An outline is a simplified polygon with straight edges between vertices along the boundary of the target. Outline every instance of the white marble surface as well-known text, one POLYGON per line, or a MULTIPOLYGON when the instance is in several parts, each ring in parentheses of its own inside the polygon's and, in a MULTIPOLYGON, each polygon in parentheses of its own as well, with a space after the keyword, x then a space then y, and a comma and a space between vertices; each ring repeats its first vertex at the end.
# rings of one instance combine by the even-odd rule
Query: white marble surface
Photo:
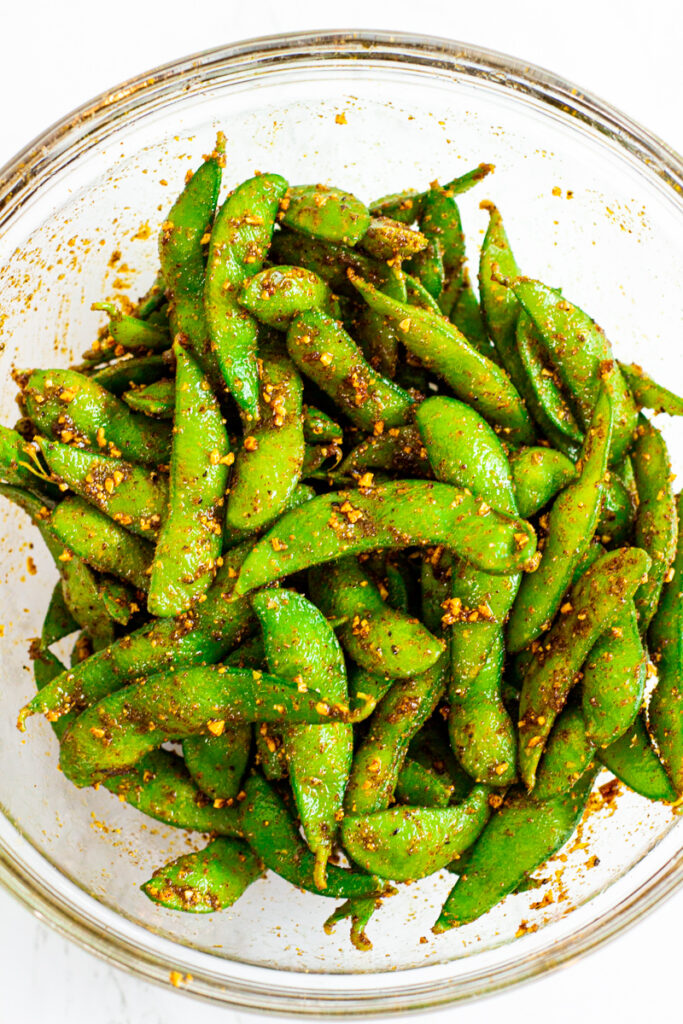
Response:
MULTIPOLYGON (((641 0, 576 0, 563 6, 542 0, 490 0, 480 4, 437 0, 347 0, 342 4, 321 0, 299 0, 294 4, 264 0, 250 6, 224 0, 165 0, 164 4, 124 0, 105 5, 83 0, 35 0, 30 4, 3 4, 0 20, 0 164, 53 120, 99 91, 135 73, 181 55, 232 40, 281 31, 354 26, 424 32, 456 38, 505 51, 553 69, 616 104, 680 150, 683 145, 683 122, 680 115, 680 43, 683 21, 679 0, 662 0, 648 8, 641 0)), ((179 1024, 190 1019, 196 1024, 233 1024, 254 1018, 245 1014, 191 1002, 179 993, 158 989, 106 965, 62 939, 0 891, 0 1024, 27 1024, 48 1019, 54 1024, 179 1024)), ((556 1023, 617 1019, 624 1024, 644 1018, 673 1020, 680 959, 680 919, 683 908, 682 892, 630 931, 588 958, 532 985, 456 1011, 459 1024, 473 1024, 503 1014, 510 1024, 547 1015, 556 1023)), ((431 1020, 452 1018, 453 1012, 430 1015, 431 1020)))

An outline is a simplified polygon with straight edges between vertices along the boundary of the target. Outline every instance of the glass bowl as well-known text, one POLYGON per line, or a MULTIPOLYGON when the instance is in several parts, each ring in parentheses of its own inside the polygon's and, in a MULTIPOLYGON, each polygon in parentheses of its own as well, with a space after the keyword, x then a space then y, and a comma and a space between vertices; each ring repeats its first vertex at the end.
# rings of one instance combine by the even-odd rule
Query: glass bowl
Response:
MULTIPOLYGON (((188 169, 210 150, 218 127, 227 133, 226 183, 230 186, 259 169, 279 171, 294 182, 334 181, 366 198, 455 176, 482 161, 496 164, 496 173, 461 201, 472 254, 488 221, 478 202, 488 196, 501 207, 519 263, 527 273, 558 285, 605 327, 620 357, 641 362, 670 387, 683 390, 679 313, 683 305, 681 161, 660 142, 621 114, 550 74, 503 56, 445 40, 378 33, 345 32, 263 39, 223 48, 168 65, 99 97, 50 129, 2 169, 0 184, 0 378, 7 383, 13 366, 66 364, 87 348, 101 319, 89 306, 104 296, 142 293, 154 276, 157 230, 188 169)), ((37 635, 56 575, 36 533, 23 517, 3 502, 1 551, 0 834, 0 879, 37 914, 106 960, 160 983, 180 982, 186 991, 222 1003, 281 1013, 343 1015, 408 1011, 470 998, 522 981, 586 952, 646 913, 683 879, 683 835, 670 808, 650 804, 624 790, 614 803, 597 796, 579 836, 544 872, 551 881, 540 890, 512 897, 476 924, 436 937, 429 931, 451 883, 444 873, 407 888, 384 906, 370 926, 375 949, 365 955, 351 948, 343 925, 330 937, 322 929, 330 902, 294 890, 275 876, 256 882, 234 908, 220 914, 182 915, 156 908, 138 889, 154 868, 202 841, 156 824, 101 790, 76 791, 56 770, 57 748, 48 723, 34 718, 24 736, 15 729, 17 710, 33 691, 26 639, 37 635)), ((683 468, 682 433, 671 420, 663 425, 678 472, 683 468)), ((0 391, 1 423, 15 421, 14 388, 8 382, 0 391)))

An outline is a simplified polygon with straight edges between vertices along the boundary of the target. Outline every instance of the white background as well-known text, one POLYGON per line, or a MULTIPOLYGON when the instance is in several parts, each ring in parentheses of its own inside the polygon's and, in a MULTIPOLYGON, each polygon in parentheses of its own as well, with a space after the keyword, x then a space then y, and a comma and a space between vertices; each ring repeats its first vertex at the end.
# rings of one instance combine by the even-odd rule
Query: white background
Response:
MULTIPOLYGON (((553 70, 620 107, 680 151, 683 147, 680 80, 683 21, 680 0, 662 0, 648 5, 639 0, 513 0, 390 0, 346 0, 332 4, 327 0, 260 0, 250 3, 222 0, 118 0, 106 4, 91 0, 35 0, 16 4, 0 0, 0 165, 54 120, 95 94, 132 75, 191 52, 258 35, 317 28, 379 28, 442 35, 506 52, 553 70)), ((252 1016, 196 1004, 179 994, 162 991, 98 962, 50 931, 0 891, 0 1024, 29 1024, 48 1019, 55 1024, 226 1024, 255 1020, 252 1016)), ((550 1018, 554 1024, 680 1019, 679 987, 682 892, 628 933, 586 959, 531 985, 478 1004, 426 1017, 431 1023, 455 1019, 460 1024, 504 1019, 507 1024, 550 1018)))

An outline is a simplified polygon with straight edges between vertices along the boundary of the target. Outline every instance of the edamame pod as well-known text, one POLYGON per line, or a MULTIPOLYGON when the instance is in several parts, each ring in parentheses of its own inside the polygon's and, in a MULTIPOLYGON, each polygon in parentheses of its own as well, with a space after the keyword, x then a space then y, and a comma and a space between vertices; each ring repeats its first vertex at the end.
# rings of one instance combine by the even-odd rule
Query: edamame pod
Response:
MULTIPOLYGON (((326 886, 327 865, 335 840, 353 754, 353 733, 351 725, 337 723, 326 725, 285 725, 283 731, 290 782, 308 845, 315 857, 314 879, 320 890, 326 886)), ((294 682, 303 693, 311 686, 328 701, 347 702, 348 695, 344 657, 333 631, 321 612, 307 599, 293 590, 262 591, 251 599, 263 630, 266 656, 269 670, 281 678, 294 682)))
POLYGON ((78 629, 78 625, 66 603, 63 592, 61 582, 58 582, 53 590, 41 631, 41 645, 46 649, 78 629))
POLYGON ((323 926, 326 934, 332 934, 336 925, 342 920, 351 919, 350 940, 355 949, 361 952, 366 952, 372 949, 372 943, 364 931, 371 917, 381 905, 381 899, 369 897, 364 899, 358 898, 348 900, 342 904, 328 917, 323 926))
POLYGON ((443 310, 452 322, 475 349, 493 362, 499 363, 497 352, 487 332, 478 300, 472 288, 467 268, 463 267, 457 282, 459 286, 457 294, 448 309, 443 310))
POLYGON ((165 461, 170 451, 170 432, 167 424, 157 423, 130 411, 126 405, 90 378, 73 370, 33 370, 22 388, 28 414, 40 432, 62 442, 101 450, 112 456, 155 465, 165 461))
POLYGON ((597 746, 604 747, 615 741, 630 728, 642 704, 647 671, 648 658, 641 641, 635 607, 632 601, 628 601, 623 613, 617 617, 592 648, 583 667, 582 705, 586 736, 597 746))
POLYGON ((450 803, 453 796, 455 787, 448 780, 447 776, 440 776, 426 768, 408 755, 404 761, 397 780, 395 796, 398 803, 417 806, 445 807, 450 803))
POLYGON ((523 518, 527 519, 542 509, 562 490, 577 479, 578 471, 574 463, 565 455, 550 448, 534 447, 525 447, 510 455, 510 465, 519 515, 523 518))
POLYGON ((583 443, 583 434, 552 370, 546 365, 542 344, 534 323, 523 308, 517 320, 516 339, 519 354, 530 386, 534 391, 537 405, 541 407, 545 415, 556 431, 578 446, 583 443))
POLYGON ((344 624, 338 630, 341 641, 346 651, 361 668, 372 674, 385 674, 392 678, 405 678, 420 674, 433 666, 444 650, 444 644, 430 633, 419 620, 395 609, 383 600, 379 588, 363 570, 355 558, 345 558, 325 567, 313 568, 308 576, 311 595, 318 606, 329 619, 341 619, 344 624))
POLYGON ((223 379, 247 421, 259 418, 257 357, 258 331, 256 320, 238 303, 238 296, 247 279, 262 269, 272 236, 279 202, 288 187, 286 181, 278 174, 260 174, 244 182, 230 194, 219 210, 212 229, 207 260, 204 306, 213 355, 223 379))
POLYGON ((258 530, 277 517, 288 504, 301 476, 305 449, 302 421, 302 382, 295 368, 286 356, 269 349, 261 356, 260 403, 260 416, 258 424, 244 440, 242 448, 237 456, 226 511, 226 529, 231 530, 258 530))
POLYGON ((343 432, 341 427, 325 413, 314 406, 304 405, 302 410, 304 439, 309 444, 321 444, 330 443, 341 444, 343 439, 343 432))
POLYGON ((180 334, 188 343, 208 374, 218 381, 219 375, 216 357, 211 348, 208 325, 204 310, 205 261, 203 241, 213 222, 225 159, 225 137, 219 132, 214 150, 190 178, 162 224, 159 240, 161 272, 169 302, 169 317, 174 337, 180 334))
POLYGON ((598 750, 597 757, 608 770, 633 791, 651 800, 673 803, 677 800, 679 794, 672 784, 652 744, 645 720, 645 713, 641 712, 636 718, 632 726, 621 738, 602 750, 598 750))
POLYGON ((389 427, 401 425, 409 419, 414 400, 407 392, 375 371, 364 358, 360 349, 339 323, 319 310, 310 310, 293 320, 287 335, 287 347, 291 357, 298 368, 332 398, 354 424, 369 432, 379 422, 389 427))
POLYGON ((217 665, 160 673, 115 692, 81 714, 64 737, 61 747, 60 765, 66 777, 80 787, 94 784, 111 775, 127 771, 146 754, 168 741, 207 733, 218 735, 228 726, 253 721, 277 721, 321 723, 349 718, 347 704, 327 703, 314 689, 302 693, 295 684, 251 670, 217 665))
POLYGON ((113 520, 131 532, 147 538, 156 538, 168 499, 168 485, 165 477, 151 469, 134 465, 122 459, 112 459, 58 442, 40 438, 37 442, 50 469, 57 479, 113 520))
POLYGON ((550 513, 547 540, 537 569, 522 580, 508 623, 507 644, 510 651, 519 652, 538 637, 549 625, 561 604, 575 568, 590 544, 598 524, 604 490, 613 426, 613 407, 611 394, 604 388, 600 394, 582 452, 580 477, 557 496, 550 513))
POLYGON ((638 590, 635 600, 641 631, 646 631, 656 610, 664 581, 676 554, 678 521, 672 482, 671 465, 666 445, 661 434, 653 424, 641 415, 638 422, 637 436, 631 460, 636 482, 639 501, 634 528, 634 543, 645 550, 650 555, 652 562, 647 581, 638 590))
POLYGON ((443 291, 446 277, 444 266, 442 245, 440 239, 436 237, 432 237, 425 248, 410 259, 407 264, 408 271, 414 276, 433 299, 438 302, 443 291))
MULTIPOLYGON (((648 635, 653 659, 657 670, 658 681, 649 705, 649 719, 651 731, 659 749, 661 758, 678 795, 683 795, 683 536, 679 531, 675 560, 664 585, 656 614, 651 622, 648 635)), ((677 496, 677 511, 679 530, 683 511, 683 493, 677 496)))
MULTIPOLYGON (((525 278, 518 278, 510 284, 517 299, 532 320, 548 356, 562 383, 576 404, 580 427, 588 429, 598 397, 601 377, 600 365, 613 359, 611 346, 604 333, 588 315, 542 283, 525 278)), ((615 463, 623 457, 631 443, 637 416, 635 404, 617 365, 612 373, 612 399, 614 407, 614 425, 610 460, 615 463)))
POLYGON ((372 550, 443 544, 477 567, 493 573, 511 573, 527 564, 535 552, 535 535, 532 528, 523 521, 492 512, 489 506, 460 489, 437 483, 417 481, 397 481, 358 491, 340 491, 318 496, 284 515, 255 546, 242 567, 235 593, 241 595, 294 572, 343 557, 372 550))
POLYGON ((475 841, 488 821, 491 811, 488 799, 489 791, 485 786, 475 786, 467 798, 458 805, 444 808, 424 807, 396 807, 364 815, 345 817, 342 826, 342 836, 345 848, 353 861, 379 877, 399 881, 407 881, 427 876, 443 868, 475 841))
POLYGON ((235 903, 248 887, 262 872, 261 862, 245 842, 234 839, 219 838, 212 841, 203 849, 194 853, 184 855, 154 872, 153 877, 141 886, 141 890, 154 902, 171 910, 199 913, 211 913, 225 909, 235 903))
POLYGON ((290 187, 281 201, 279 219, 284 226, 318 239, 354 245, 365 235, 370 225, 370 215, 365 205, 353 195, 338 189, 319 184, 290 187))
POLYGON ((656 413, 665 413, 672 416, 683 416, 683 398, 658 384, 637 364, 626 364, 619 362, 619 367, 638 407, 651 409, 656 413))
POLYGON ((259 272, 249 279, 238 295, 238 303, 250 312, 257 320, 271 327, 286 330, 292 319, 309 309, 321 309, 330 313, 331 292, 325 282, 312 271, 296 266, 279 266, 275 265, 259 272))
POLYGON ((148 610, 155 616, 169 616, 181 613, 206 592, 216 571, 216 561, 221 556, 224 496, 228 478, 228 467, 232 457, 227 433, 219 405, 204 374, 192 355, 176 341, 173 346, 177 361, 174 436, 171 458, 168 508, 157 542, 149 583, 148 610))
POLYGON ((468 856, 467 866, 452 890, 432 931, 438 934, 476 920, 516 889, 528 874, 545 862, 567 842, 581 817, 597 772, 595 768, 589 768, 573 789, 566 793, 541 803, 522 793, 507 798, 500 810, 493 814, 468 856))
POLYGON ((0 478, 12 486, 42 493, 50 500, 54 501, 60 496, 57 488, 49 482, 38 456, 38 450, 35 444, 27 442, 17 431, 0 426, 0 478))
POLYGON ((529 442, 533 436, 533 431, 522 400, 504 371, 474 349, 453 324, 427 310, 397 302, 354 274, 350 279, 371 307, 397 323, 404 343, 410 352, 419 359, 427 369, 432 369, 448 383, 458 397, 476 407, 483 417, 501 428, 511 439, 520 443, 529 442))
POLYGON ((149 585, 148 572, 152 562, 153 552, 152 545, 129 533, 125 528, 78 497, 69 497, 59 504, 52 515, 50 522, 55 534, 65 546, 68 552, 72 552, 96 570, 114 575, 130 583, 139 590, 146 591, 149 585))
POLYGON ((600 517, 597 528, 596 533, 604 544, 610 543, 616 546, 626 543, 631 535, 636 515, 636 504, 628 490, 616 472, 613 471, 607 474, 600 517))
POLYGON ((543 646, 525 672, 520 703, 519 761, 522 778, 529 790, 533 788, 537 766, 554 721, 564 705, 577 673, 596 640, 612 623, 635 592, 649 568, 650 560, 646 552, 637 548, 621 548, 603 555, 586 570, 568 594, 567 607, 545 637, 543 646))
POLYGON ((543 756, 540 762, 533 793, 534 800, 544 801, 566 793, 575 785, 583 775, 595 754, 596 744, 587 734, 585 720, 581 708, 577 703, 564 708, 558 717, 549 736, 543 756))
MULTIPOLYGON (((410 190, 386 196, 370 204, 369 209, 373 215, 384 215, 389 216, 408 224, 417 219, 421 211, 423 198, 429 193, 410 190)), ((493 164, 481 163, 476 168, 457 177, 444 186, 443 190, 449 192, 452 196, 465 193, 495 169, 493 164)))
POLYGON ((315 859, 302 840, 296 827, 285 806, 275 792, 262 777, 255 773, 247 781, 245 786, 246 798, 240 804, 241 822, 245 838, 252 849, 268 868, 294 885, 318 895, 346 899, 375 897, 386 892, 385 884, 371 875, 344 870, 331 863, 328 868, 327 883, 324 889, 319 888, 314 877, 315 859))
POLYGON ((344 245, 305 236, 294 231, 280 230, 274 234, 270 251, 270 259, 282 264, 302 266, 314 272, 326 282, 335 293, 353 292, 348 280, 347 272, 350 267, 379 286, 386 280, 386 263, 372 259, 357 249, 344 245))

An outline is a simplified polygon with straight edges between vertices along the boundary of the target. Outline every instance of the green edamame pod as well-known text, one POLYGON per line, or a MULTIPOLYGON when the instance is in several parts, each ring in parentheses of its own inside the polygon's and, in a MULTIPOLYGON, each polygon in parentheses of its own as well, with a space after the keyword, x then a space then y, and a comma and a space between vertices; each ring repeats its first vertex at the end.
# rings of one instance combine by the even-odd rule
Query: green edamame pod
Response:
POLYGON ((405 678, 422 673, 433 666, 444 650, 444 644, 430 633, 419 620, 392 607, 383 600, 379 588, 363 570, 355 558, 345 558, 328 566, 311 569, 309 583, 312 598, 328 619, 343 619, 343 624, 338 630, 341 641, 346 651, 361 668, 372 674, 384 674, 394 678, 405 678))
POLYGON ((171 910, 199 913, 211 913, 225 909, 235 903, 253 881, 262 874, 262 864, 245 842, 234 839, 219 838, 212 841, 202 850, 182 856, 155 871, 151 879, 139 887, 152 901, 171 910))
POLYGON ((379 215, 372 217, 365 233, 358 243, 360 247, 371 256, 379 260, 402 260, 409 259, 427 247, 428 239, 420 232, 412 229, 400 221, 389 217, 379 215))
POLYGON ((53 590, 41 631, 41 645, 47 648, 77 630, 78 625, 65 601, 61 582, 58 582, 53 590))
POLYGON ((294 885, 318 895, 344 899, 366 898, 381 895, 386 889, 385 884, 371 875, 344 870, 332 864, 328 866, 326 887, 320 890, 314 877, 315 859, 302 840, 296 827, 285 806, 267 782, 257 774, 252 774, 245 785, 246 797, 240 804, 241 822, 245 838, 252 849, 268 868, 294 885))
POLYGON ((658 384, 637 364, 626 364, 619 362, 619 368, 626 381, 637 406, 650 409, 657 413, 665 413, 672 416, 683 416, 683 398, 658 384))
MULTIPOLYGON (((336 723, 328 725, 285 725, 283 731, 289 774, 293 793, 308 845, 315 857, 314 879, 319 888, 325 888, 328 862, 335 840, 353 754, 353 731, 350 725, 336 723)), ((298 685, 304 693, 307 686, 316 689, 326 700, 340 702, 349 700, 343 653, 332 629, 318 609, 307 599, 293 590, 264 591, 252 597, 252 604, 262 626, 268 667, 271 672, 298 685)))
MULTIPOLYGON (((448 690, 450 741, 459 762, 475 779, 497 785, 508 785, 515 779, 516 733, 500 696, 504 650, 502 627, 519 586, 519 574, 493 577, 464 564, 454 567, 450 594, 444 604, 447 611, 443 620, 451 626, 450 644, 451 678, 448 690)), ((516 515, 516 503, 509 464, 503 448, 495 433, 475 410, 453 399, 436 397, 428 400, 419 407, 416 419, 436 477, 450 484, 462 486, 502 513, 516 515)))
POLYGON ((648 659, 640 637, 635 606, 630 600, 624 610, 593 646, 583 667, 582 705, 586 736, 597 746, 604 747, 615 741, 630 728, 642 704, 647 671, 648 659))
POLYGON ((563 706, 579 669, 596 640, 612 623, 635 592, 649 568, 650 560, 646 552, 637 548, 621 548, 603 555, 586 570, 569 592, 567 600, 568 608, 559 618, 544 639, 542 657, 536 656, 525 673, 520 702, 519 762, 522 777, 528 789, 533 788, 537 766, 552 725, 563 706))
MULTIPOLYGON (((576 405, 580 427, 588 429, 598 397, 601 377, 600 365, 613 359, 611 347, 604 333, 588 315, 551 289, 539 282, 524 278, 518 278, 510 284, 517 299, 532 320, 542 344, 559 378, 576 405)), ((614 412, 614 425, 610 461, 617 462, 622 458, 630 445, 636 425, 637 409, 619 369, 615 364, 611 375, 614 412)))
POLYGON ((519 271, 498 209, 489 201, 484 201, 479 205, 489 213, 489 224, 481 247, 478 279, 482 310, 489 335, 492 339, 502 364, 509 374, 515 386, 527 400, 526 374, 516 341, 516 330, 520 307, 513 290, 501 282, 506 279, 518 278, 519 271))
POLYGON ((404 478, 425 478, 432 474, 426 451, 418 427, 411 425, 402 427, 393 428, 368 438, 355 447, 342 462, 339 468, 340 475, 361 474, 367 470, 389 470, 404 478))
POLYGON ((596 744, 587 734, 585 719, 580 707, 575 704, 564 708, 558 717, 549 736, 543 756, 540 762, 533 792, 533 799, 544 801, 565 793, 572 789, 583 775, 595 754, 596 744))
POLYGON ((602 764, 627 786, 635 792, 651 800, 673 803, 678 799, 679 794, 672 784, 652 744, 645 720, 645 713, 641 712, 636 718, 633 725, 621 738, 602 750, 598 750, 597 755, 602 764))
POLYGON ((225 553, 224 562, 205 601, 176 619, 155 620, 97 652, 72 672, 65 673, 21 710, 19 722, 21 728, 28 716, 38 713, 45 714, 52 722, 73 708, 82 709, 96 703, 132 680, 169 668, 195 664, 210 664, 217 661, 243 639, 253 625, 253 615, 249 600, 232 600, 234 581, 248 549, 248 544, 225 553))
MULTIPOLYGON (((31 646, 29 654, 33 664, 34 679, 38 693, 47 686, 65 670, 63 663, 49 650, 45 646, 31 646)), ((53 730, 59 742, 75 718, 75 713, 52 723, 53 730)))
POLYGON ((518 351, 530 386, 533 390, 538 404, 554 428, 577 446, 583 443, 583 434, 553 372, 545 363, 543 347, 534 323, 523 308, 517 320, 516 337, 518 351))
POLYGON ((441 786, 452 790, 452 801, 462 801, 471 791, 474 784, 472 778, 460 767, 453 754, 442 717, 438 711, 416 734, 408 747, 408 756, 404 765, 409 761, 419 766, 435 779, 440 780, 441 786))
POLYGON ((520 651, 538 637, 554 618, 577 565, 590 544, 598 524, 604 490, 614 419, 614 408, 610 392, 603 387, 600 394, 582 452, 580 477, 556 498, 550 513, 547 539, 538 568, 522 580, 510 617, 507 630, 507 646, 513 652, 520 651))
POLYGON ((529 442, 533 436, 533 431, 522 400, 504 371, 474 349, 453 324, 430 311, 398 302, 377 290, 373 285, 353 274, 352 282, 371 307, 397 323, 404 343, 410 352, 419 359, 427 369, 432 369, 448 383, 458 397, 474 405, 485 419, 499 426, 511 439, 520 443, 529 442))
POLYGON ((39 438, 38 443, 49 468, 60 483, 65 483, 74 492, 131 532, 147 538, 156 538, 168 499, 168 486, 166 478, 149 468, 137 466, 122 459, 112 459, 57 442, 39 438))
POLYGON ((284 515, 255 546, 242 567, 235 591, 241 595, 291 573, 343 557, 384 548, 398 549, 416 545, 429 546, 444 544, 461 557, 487 572, 509 574, 524 566, 535 553, 535 536, 531 527, 523 521, 492 512, 489 507, 462 490, 438 483, 417 481, 398 481, 356 491, 340 491, 318 496, 284 515))
POLYGON ((319 310, 310 310, 293 320, 287 335, 287 347, 291 357, 299 369, 332 398, 354 424, 367 431, 372 431, 376 423, 380 422, 389 427, 401 425, 409 419, 414 402, 413 398, 400 387, 376 372, 366 361, 360 349, 339 323, 319 310))
POLYGON ((124 583, 109 576, 101 576, 98 582, 98 592, 106 610, 113 620, 123 625, 127 625, 135 612, 139 610, 136 592, 124 583))
POLYGON ((564 488, 576 480, 578 473, 576 466, 567 456, 550 448, 534 447, 525 447, 512 454, 509 461, 519 513, 522 518, 529 518, 547 505, 564 488))
POLYGON ((141 319, 146 320, 155 314, 158 314, 162 307, 166 304, 165 285, 161 272, 159 272, 152 283, 150 287, 138 301, 135 308, 135 315, 141 319))
POLYGON ((50 520, 52 528, 59 539, 65 546, 68 552, 72 552, 96 570, 114 575, 129 582, 139 590, 146 591, 149 585, 148 571, 152 563, 153 549, 151 545, 129 533, 126 529, 78 497, 69 497, 57 506, 50 520))
POLYGON ((683 621, 683 536, 679 529, 683 515, 683 493, 677 496, 677 511, 679 530, 675 560, 662 590, 658 608, 649 628, 649 638, 652 656, 657 669, 658 681, 649 706, 649 720, 652 733, 669 776, 679 796, 683 796, 683 657, 681 625, 683 621))
POLYGON ((236 798, 248 763, 251 746, 251 725, 244 725, 225 729, 220 736, 209 735, 188 737, 183 742, 183 757, 189 773, 200 790, 215 800, 231 801, 236 798))
POLYGON ((475 786, 467 798, 456 806, 440 808, 399 806, 360 816, 346 816, 342 824, 342 836, 345 849, 354 862, 381 878, 404 881, 425 877, 443 868, 476 840, 490 817, 489 790, 483 786, 475 786))
MULTIPOLYGON (((429 193, 410 190, 386 196, 370 204, 369 208, 372 214, 389 216, 404 223, 410 224, 417 219, 421 211, 423 198, 429 193)), ((454 196, 465 193, 494 170, 494 165, 481 163, 476 168, 457 177, 444 186, 443 190, 454 196)))
POLYGON ((278 516, 288 503, 299 481, 302 471, 305 447, 302 422, 302 382, 295 368, 286 355, 270 350, 262 353, 260 387, 260 420, 245 440, 236 460, 226 511, 226 528, 230 530, 258 530, 278 516))
POLYGON ((286 330, 292 319, 309 309, 321 309, 330 313, 331 292, 326 283, 313 272, 301 267, 284 265, 270 267, 249 278, 237 297, 239 304, 250 312, 257 320, 271 327, 286 330))
POLYGON ((231 456, 228 437, 220 408, 207 379, 192 355, 176 341, 173 346, 177 361, 174 436, 171 460, 168 510, 157 542, 149 584, 148 609, 152 615, 169 616, 183 612, 207 590, 216 571, 216 561, 221 553, 224 497, 228 478, 228 467, 231 456))
POLYGON ((129 315, 125 315, 115 304, 108 302, 99 302, 92 305, 93 310, 106 312, 110 318, 107 330, 115 345, 126 349, 139 348, 145 348, 149 350, 162 350, 170 347, 170 339, 168 330, 144 319, 129 315))
POLYGON ((172 419, 174 414, 175 398, 175 382, 171 379, 164 377, 151 384, 123 392, 121 398, 132 409, 152 418, 165 419, 172 419))
POLYGON ((647 582, 640 587, 635 598, 641 631, 646 631, 657 608, 664 580, 675 557, 678 531, 678 520, 672 482, 671 465, 666 445, 661 434, 653 424, 641 415, 638 421, 637 437, 631 460, 637 486, 639 502, 635 520, 634 543, 646 550, 653 560, 647 582))
POLYGON ((279 174, 260 174, 244 182, 230 194, 219 210, 212 229, 208 255, 204 296, 204 308, 213 355, 223 379, 247 421, 258 418, 258 370, 257 359, 258 329, 256 321, 238 302, 238 296, 247 279, 262 269, 272 236, 279 202, 287 188, 287 183, 279 174))
POLYGON ((626 543, 631 534, 635 520, 636 512, 635 504, 630 493, 616 472, 611 471, 606 480, 600 517, 596 531, 603 544, 610 543, 617 546, 626 543))
POLYGON ((159 239, 159 250, 161 273, 169 303, 169 318, 174 339, 179 334, 187 341, 206 372, 217 381, 219 377, 215 354, 211 350, 208 327, 204 310, 205 263, 203 241, 213 222, 225 158, 225 139, 222 133, 218 133, 215 148, 190 178, 162 224, 159 239))
POLYGON ((169 372, 169 362, 165 356, 153 355, 141 357, 121 359, 96 371, 90 379, 99 385, 112 395, 121 397, 125 391, 135 386, 145 386, 156 382, 169 372))
POLYGON ((581 817, 597 772, 592 766, 569 792, 541 803, 520 792, 507 798, 500 810, 493 814, 468 856, 467 866, 452 890, 433 929, 436 934, 476 920, 516 889, 528 874, 545 862, 567 842, 581 817))
POLYGON ((330 443, 341 444, 343 437, 343 429, 325 413, 314 406, 304 405, 302 409, 304 438, 308 444, 321 444, 330 443))
POLYGON ((290 187, 281 201, 279 219, 284 226, 314 238, 354 245, 365 235, 370 225, 370 216, 366 206, 353 195, 339 189, 317 184, 290 187))
POLYGON ((28 414, 40 432, 62 442, 99 449, 114 457, 122 457, 131 461, 158 465, 166 460, 170 451, 170 431, 167 424, 153 422, 148 418, 134 413, 121 401, 92 379, 72 370, 34 370, 22 388, 28 414))
POLYGON ((251 670, 217 665, 156 674, 141 683, 132 684, 106 697, 80 715, 62 741, 60 763, 63 772, 77 787, 91 785, 111 775, 127 771, 146 754, 171 740, 209 733, 219 735, 225 727, 251 721, 304 722, 315 724, 349 718, 347 704, 325 702, 317 691, 300 692, 296 684, 251 670))
MULTIPOLYGON (((156 750, 148 753, 134 765, 129 766, 125 774, 101 779, 102 784, 109 790, 143 813, 174 827, 231 836, 241 835, 241 828, 237 809, 223 806, 218 807, 201 792, 192 780, 181 758, 167 751, 156 750)), ((69 731, 63 741, 68 742, 69 731)))

